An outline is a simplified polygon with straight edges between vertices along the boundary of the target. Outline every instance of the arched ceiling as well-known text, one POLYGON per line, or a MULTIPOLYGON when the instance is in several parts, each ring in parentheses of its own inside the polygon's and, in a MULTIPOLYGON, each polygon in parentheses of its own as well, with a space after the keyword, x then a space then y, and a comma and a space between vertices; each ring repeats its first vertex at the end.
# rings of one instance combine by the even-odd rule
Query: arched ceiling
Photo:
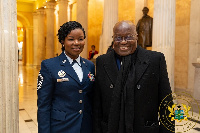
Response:
POLYGON ((23 27, 23 23, 22 25, 21 21, 17 20, 17 27, 23 27))
MULTIPOLYGON (((17 0, 18 4, 22 3, 25 4, 30 4, 28 5, 33 4, 34 8, 34 10, 39 8, 45 6, 45 2, 50 1, 54 1, 52 0, 17 0)), ((76 3, 76 0, 68 0, 68 2, 69 6, 71 4, 76 3)), ((57 1, 59 0, 54 0, 57 1)))
MULTIPOLYGON (((17 0, 18 2, 22 2, 33 3, 38 0, 17 0)), ((73 3, 77 1, 75 0, 67 0, 70 2, 68 3, 73 3)), ((50 0, 46 0, 48 1, 50 0)))
POLYGON ((38 0, 17 0, 17 2, 24 2, 29 3, 33 3, 38 0))

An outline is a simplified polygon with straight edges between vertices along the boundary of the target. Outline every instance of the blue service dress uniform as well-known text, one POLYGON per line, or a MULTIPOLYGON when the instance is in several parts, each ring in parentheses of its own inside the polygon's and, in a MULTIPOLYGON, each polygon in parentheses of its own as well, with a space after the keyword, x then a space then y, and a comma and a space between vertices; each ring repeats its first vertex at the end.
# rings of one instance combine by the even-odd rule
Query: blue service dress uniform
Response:
POLYGON ((81 83, 75 71, 72 66, 69 62, 66 56, 63 51, 63 53, 57 57, 49 59, 42 61, 41 65, 41 69, 39 73, 38 79, 37 92, 38 98, 37 102, 38 108, 38 133, 92 133, 92 99, 91 101, 92 96, 92 92, 94 81, 95 66, 92 62, 80 57, 81 66, 83 73, 83 78, 81 83))

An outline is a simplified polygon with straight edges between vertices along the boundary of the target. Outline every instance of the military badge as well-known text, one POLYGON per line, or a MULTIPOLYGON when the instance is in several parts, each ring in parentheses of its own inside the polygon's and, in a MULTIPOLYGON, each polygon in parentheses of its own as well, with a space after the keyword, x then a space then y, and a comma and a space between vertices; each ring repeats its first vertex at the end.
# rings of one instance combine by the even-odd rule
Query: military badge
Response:
POLYGON ((94 75, 90 72, 89 72, 88 76, 90 80, 91 81, 95 81, 94 75))
POLYGON ((63 60, 62 63, 66 63, 66 60, 63 60))
POLYGON ((37 81, 37 90, 38 90, 42 87, 43 81, 43 77, 39 71, 39 73, 37 81))
POLYGON ((67 78, 63 78, 61 79, 57 79, 57 82, 62 82, 69 81, 69 79, 67 78))
POLYGON ((61 69, 58 73, 58 74, 59 77, 63 77, 67 74, 62 70, 61 69))

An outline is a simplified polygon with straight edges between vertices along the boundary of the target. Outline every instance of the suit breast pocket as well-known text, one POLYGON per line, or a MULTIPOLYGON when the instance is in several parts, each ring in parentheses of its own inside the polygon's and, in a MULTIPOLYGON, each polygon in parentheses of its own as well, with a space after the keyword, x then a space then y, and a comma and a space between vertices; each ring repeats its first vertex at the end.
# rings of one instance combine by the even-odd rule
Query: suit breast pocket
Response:
POLYGON ((142 77, 143 83, 146 84, 153 84, 157 82, 158 81, 158 77, 156 73, 145 73, 142 77))

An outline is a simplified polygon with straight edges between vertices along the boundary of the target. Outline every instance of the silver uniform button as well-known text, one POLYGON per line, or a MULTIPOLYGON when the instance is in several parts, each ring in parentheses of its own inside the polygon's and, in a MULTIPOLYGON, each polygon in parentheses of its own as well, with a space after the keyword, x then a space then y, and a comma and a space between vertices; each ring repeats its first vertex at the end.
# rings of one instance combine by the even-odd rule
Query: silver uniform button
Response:
POLYGON ((79 90, 79 93, 82 93, 82 90, 79 90))
POLYGON ((80 105, 82 102, 82 100, 79 100, 80 105))
POLYGON ((80 110, 79 113, 82 114, 82 110, 80 110))

